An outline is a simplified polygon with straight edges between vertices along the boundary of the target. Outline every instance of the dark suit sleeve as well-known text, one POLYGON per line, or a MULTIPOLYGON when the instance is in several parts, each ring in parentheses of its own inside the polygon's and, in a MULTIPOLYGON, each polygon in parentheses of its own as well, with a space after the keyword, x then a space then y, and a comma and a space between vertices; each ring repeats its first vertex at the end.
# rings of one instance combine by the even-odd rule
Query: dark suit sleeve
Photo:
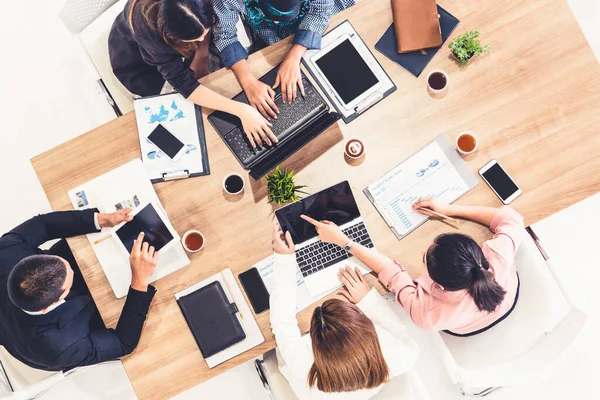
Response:
POLYGON ((66 238, 91 233, 97 231, 94 221, 94 214, 98 212, 97 208, 88 210, 55 212, 39 215, 30 219, 12 230, 6 234, 0 239, 4 245, 14 241, 25 243, 36 248, 50 240, 66 238))
POLYGON ((91 332, 89 336, 76 342, 60 355, 61 360, 55 360, 61 365, 72 365, 79 366, 96 364, 104 361, 111 360, 130 354, 137 347, 150 305, 156 292, 155 287, 148 285, 148 292, 141 292, 130 288, 123 310, 118 322, 116 329, 100 329, 91 332))

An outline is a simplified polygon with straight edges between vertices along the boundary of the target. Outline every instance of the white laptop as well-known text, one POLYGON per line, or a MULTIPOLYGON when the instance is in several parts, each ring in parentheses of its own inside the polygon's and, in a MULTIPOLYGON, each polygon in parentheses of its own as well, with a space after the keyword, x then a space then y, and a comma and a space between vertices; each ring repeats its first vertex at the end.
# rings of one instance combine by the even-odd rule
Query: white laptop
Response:
POLYGON ((374 247, 366 226, 362 218, 348 182, 344 181, 276 211, 277 218, 284 232, 289 231, 296 246, 296 258, 308 291, 314 297, 343 285, 337 276, 340 268, 348 265, 352 267, 357 266, 363 274, 368 274, 371 270, 341 247, 320 241, 314 226, 300 217, 303 213, 317 220, 328 220, 337 224, 350 239, 367 247, 374 247))

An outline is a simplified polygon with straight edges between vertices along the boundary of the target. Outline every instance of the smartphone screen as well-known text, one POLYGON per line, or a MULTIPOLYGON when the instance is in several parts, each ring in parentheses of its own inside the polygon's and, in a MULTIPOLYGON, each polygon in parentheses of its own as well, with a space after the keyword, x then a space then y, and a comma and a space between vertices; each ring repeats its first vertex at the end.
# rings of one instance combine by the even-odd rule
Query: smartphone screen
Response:
POLYGON ((497 162, 484 172, 482 174, 483 177, 496 192, 500 196, 503 201, 505 201, 512 196, 515 192, 519 190, 518 186, 516 185, 504 170, 497 162))
POLYGON ((179 140, 172 134, 163 126, 160 123, 152 132, 148 137, 148 141, 149 140, 172 159, 180 152, 184 144, 179 140))
POLYGON ((255 313, 258 314, 269 309, 269 294, 259 273, 256 268, 253 268, 240 274, 239 279, 250 301, 255 313))

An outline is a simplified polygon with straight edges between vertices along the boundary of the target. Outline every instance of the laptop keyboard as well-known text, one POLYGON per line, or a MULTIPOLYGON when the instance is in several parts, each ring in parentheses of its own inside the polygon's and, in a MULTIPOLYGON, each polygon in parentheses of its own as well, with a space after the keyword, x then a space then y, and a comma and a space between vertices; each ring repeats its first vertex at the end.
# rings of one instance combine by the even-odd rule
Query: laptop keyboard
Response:
MULTIPOLYGON (((279 118, 271 120, 272 125, 271 130, 280 142, 289 135, 294 132, 295 125, 299 123, 312 113, 319 110, 325 106, 315 89, 306 79, 302 79, 305 89, 305 97, 303 98, 298 91, 296 100, 291 104, 284 104, 279 89, 277 91, 275 102, 280 112, 277 116, 279 118)), ((239 128, 237 128, 224 137, 234 153, 237 154, 242 162, 247 162, 256 157, 272 149, 265 145, 253 149, 244 132, 239 128)))
MULTIPOLYGON (((318 241, 297 251, 296 252, 296 258, 303 276, 305 277, 324 269, 352 256, 342 248, 333 244, 318 241)), ((373 248, 374 246, 363 222, 357 224, 342 230, 350 239, 369 248, 373 248)))

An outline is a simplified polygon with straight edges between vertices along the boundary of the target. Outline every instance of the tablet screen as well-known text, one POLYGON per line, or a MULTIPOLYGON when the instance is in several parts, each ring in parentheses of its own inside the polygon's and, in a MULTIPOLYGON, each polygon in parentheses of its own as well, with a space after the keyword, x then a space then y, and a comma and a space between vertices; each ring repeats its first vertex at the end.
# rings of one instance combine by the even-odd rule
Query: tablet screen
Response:
POLYGON ((379 81, 349 39, 346 39, 337 46, 316 61, 316 63, 326 78, 345 104, 349 104, 358 97, 377 84, 379 81))
POLYGON ((281 209, 276 211, 276 215, 284 233, 289 231, 295 244, 299 244, 318 235, 314 226, 300 217, 303 213, 317 220, 328 220, 333 222, 339 226, 347 223, 359 217, 360 213, 348 182, 345 181, 301 200, 281 209))
POLYGON ((148 204, 138 213, 134 217, 131 221, 126 223, 116 231, 116 235, 122 242, 127 251, 131 253, 134 241, 136 240, 140 232, 144 232, 144 242, 148 242, 150 246, 154 246, 157 252, 161 249, 174 238, 166 225, 165 225, 152 204, 148 204))

